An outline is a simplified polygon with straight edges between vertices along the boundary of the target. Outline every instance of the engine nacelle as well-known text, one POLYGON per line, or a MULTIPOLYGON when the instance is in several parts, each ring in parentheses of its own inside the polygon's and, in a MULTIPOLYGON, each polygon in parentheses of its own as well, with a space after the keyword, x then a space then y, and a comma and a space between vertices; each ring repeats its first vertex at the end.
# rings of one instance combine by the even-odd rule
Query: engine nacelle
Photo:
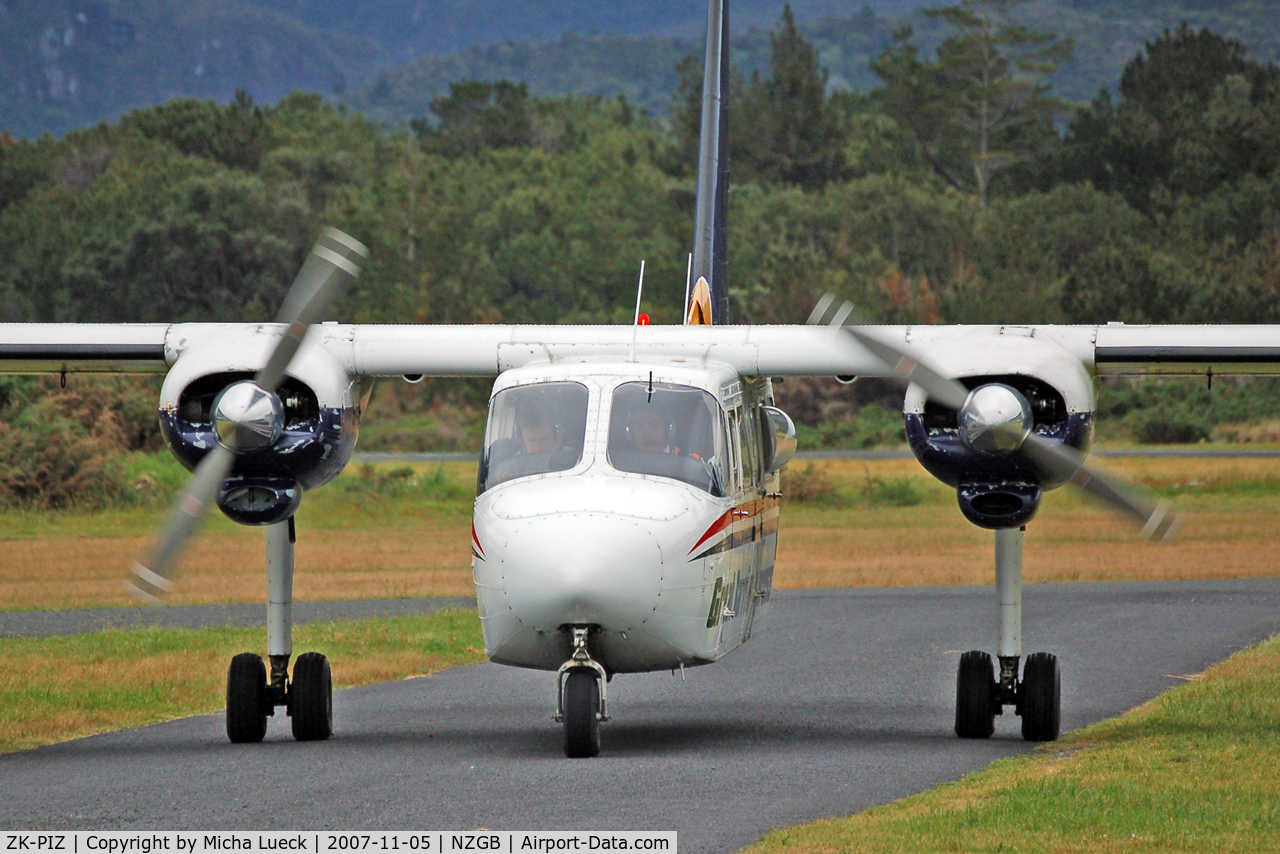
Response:
MULTIPOLYGON (((1092 439, 1095 399, 1092 379, 1078 360, 1054 342, 1033 337, 1028 329, 1006 328, 996 331, 974 333, 928 352, 929 363, 967 386, 971 391, 991 384, 1009 388, 1001 391, 1008 400, 1022 398, 1030 415, 1032 432, 1044 439, 1087 452, 1092 439)), ((992 529, 1017 528, 1030 520, 1038 508, 1043 492, 1065 484, 1063 472, 1052 472, 1035 463, 1020 446, 1008 451, 994 446, 988 451, 962 431, 957 412, 928 400, 923 390, 913 384, 908 389, 904 405, 905 434, 916 459, 935 477, 956 489, 959 507, 968 520, 981 527, 992 529)))
MULTIPOLYGON (((241 524, 262 525, 283 521, 296 511, 304 491, 325 484, 340 473, 352 456, 358 435, 360 404, 359 386, 324 348, 307 340, 297 353, 277 393, 283 412, 281 435, 263 446, 238 452, 228 478, 217 493, 217 505, 228 517, 241 524)), ((184 351, 166 377, 160 396, 159 417, 162 433, 171 451, 186 468, 194 469, 218 441, 213 414, 214 401, 226 387, 254 376, 278 341, 278 329, 268 326, 244 330, 232 328, 184 351)))

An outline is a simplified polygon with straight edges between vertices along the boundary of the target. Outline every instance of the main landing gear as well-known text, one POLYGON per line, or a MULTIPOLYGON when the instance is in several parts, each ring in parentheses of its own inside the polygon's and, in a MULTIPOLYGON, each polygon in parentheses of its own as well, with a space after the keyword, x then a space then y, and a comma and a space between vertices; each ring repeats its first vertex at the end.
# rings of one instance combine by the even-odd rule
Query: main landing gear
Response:
POLYGON ((1060 735, 1060 678, 1056 656, 1044 652, 1028 655, 1019 681, 1018 669, 1022 651, 1021 626, 1021 588, 1023 533, 1021 529, 995 530, 996 573, 998 598, 999 676, 989 653, 971 650, 962 655, 958 668, 955 731, 960 738, 988 738, 994 733, 994 717, 1003 713, 1003 706, 1011 705, 1022 719, 1023 739, 1036 742, 1055 741, 1060 735))
POLYGON ((267 619, 270 679, 262 658, 255 653, 245 652, 234 657, 228 670, 226 724, 227 736, 232 743, 260 742, 265 736, 268 717, 274 715, 275 708, 283 706, 291 719, 293 736, 299 741, 322 740, 332 735, 332 681, 329 663, 324 655, 314 652, 303 653, 294 664, 292 682, 287 670, 292 652, 292 585, 295 533, 294 522, 292 517, 287 521, 267 527, 268 614, 267 619))
POLYGON ((594 757, 600 753, 599 723, 609 720, 607 712, 607 689, 608 675, 603 666, 591 658, 587 646, 589 631, 588 627, 572 627, 573 654, 557 672, 557 711, 554 719, 564 724, 564 754, 570 758, 594 757))

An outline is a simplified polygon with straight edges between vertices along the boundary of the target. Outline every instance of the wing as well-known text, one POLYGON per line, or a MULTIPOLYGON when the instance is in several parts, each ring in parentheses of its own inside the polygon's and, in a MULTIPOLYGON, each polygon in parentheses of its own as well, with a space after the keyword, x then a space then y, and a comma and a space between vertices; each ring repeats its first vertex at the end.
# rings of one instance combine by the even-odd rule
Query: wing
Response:
MULTIPOLYGON (((637 359, 724 363, 745 376, 892 376, 895 370, 855 340, 831 328, 810 326, 588 326, 324 324, 315 339, 350 377, 437 376, 494 376, 509 368, 562 359, 603 358, 628 359, 634 339, 637 359)), ((1133 375, 1280 374, 1280 326, 1247 325, 1199 326, 989 326, 876 326, 867 328, 896 347, 921 354, 967 342, 974 350, 1000 340, 1031 339, 1053 344, 1094 375, 1133 375)), ((228 352, 256 338, 278 340, 280 328, 272 324, 0 324, 0 373, 164 373, 188 352, 225 340, 228 352)))

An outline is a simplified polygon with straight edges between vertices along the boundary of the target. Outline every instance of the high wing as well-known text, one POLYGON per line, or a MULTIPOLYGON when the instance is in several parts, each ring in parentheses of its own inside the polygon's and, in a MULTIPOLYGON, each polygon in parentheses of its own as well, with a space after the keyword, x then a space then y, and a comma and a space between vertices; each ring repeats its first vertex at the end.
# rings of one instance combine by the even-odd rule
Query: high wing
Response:
MULTIPOLYGON (((495 376, 505 370, 542 361, 591 358, 631 359, 648 359, 723 363, 745 376, 888 376, 892 369, 855 341, 828 328, 796 325, 724 326, 604 326, 323 324, 314 331, 316 340, 351 378, 411 376, 495 376)), ((1141 326, 1109 325, 1026 325, 876 326, 867 328, 900 347, 925 353, 967 338, 975 343, 1002 338, 1026 338, 1051 342, 1075 358, 1084 369, 1097 376, 1280 374, 1280 325, 1164 325, 1141 326)), ((282 329, 275 324, 0 324, 0 373, 164 373, 184 355, 203 343, 277 339, 282 329)))

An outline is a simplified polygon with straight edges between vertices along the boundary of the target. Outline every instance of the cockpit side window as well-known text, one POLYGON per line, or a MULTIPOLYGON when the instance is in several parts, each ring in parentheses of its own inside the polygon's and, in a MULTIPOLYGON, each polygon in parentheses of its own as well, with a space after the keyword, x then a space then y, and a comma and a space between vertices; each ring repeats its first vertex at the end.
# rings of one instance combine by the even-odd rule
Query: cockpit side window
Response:
POLYGON ((631 382, 620 385, 614 390, 609 427, 608 456, 611 466, 620 471, 674 478, 721 497, 724 493, 724 433, 721 410, 714 397, 701 389, 668 383, 631 382))
POLYGON ((477 495, 505 481, 520 477, 563 471, 573 468, 582 458, 587 417, 588 391, 584 385, 574 382, 545 382, 505 389, 497 393, 491 402, 478 478, 477 495))

